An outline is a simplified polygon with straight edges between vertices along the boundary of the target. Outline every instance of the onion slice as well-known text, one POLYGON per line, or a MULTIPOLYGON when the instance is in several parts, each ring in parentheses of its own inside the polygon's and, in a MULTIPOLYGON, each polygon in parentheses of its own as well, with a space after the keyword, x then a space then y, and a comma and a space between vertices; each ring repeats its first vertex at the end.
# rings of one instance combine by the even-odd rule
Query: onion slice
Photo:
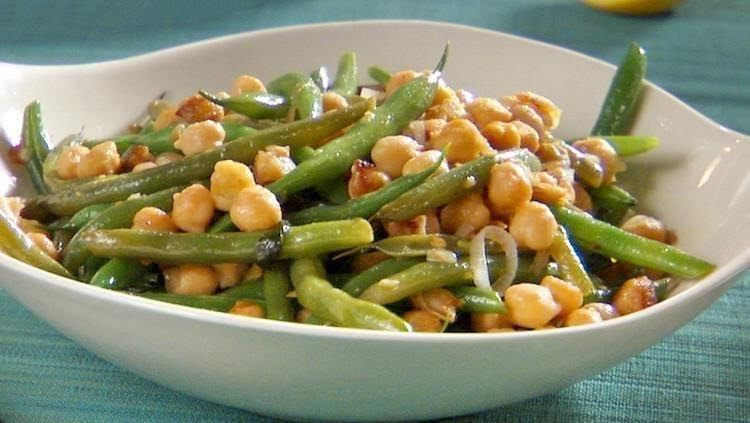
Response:
POLYGON ((518 266, 518 260, 517 245, 515 241, 509 233, 501 227, 494 225, 488 225, 478 232, 472 239, 469 246, 470 264, 475 285, 479 288, 489 290, 493 290, 502 294, 508 286, 510 286, 517 272, 518 266), (505 268, 502 274, 490 285, 488 265, 485 250, 485 240, 487 239, 495 242, 502 248, 506 258, 505 268))

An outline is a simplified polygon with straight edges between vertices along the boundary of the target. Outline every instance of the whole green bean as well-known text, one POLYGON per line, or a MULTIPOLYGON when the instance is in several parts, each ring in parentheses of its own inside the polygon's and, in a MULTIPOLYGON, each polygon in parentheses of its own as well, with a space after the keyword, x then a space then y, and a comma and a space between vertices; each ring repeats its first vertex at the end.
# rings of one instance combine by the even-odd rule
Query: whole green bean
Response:
POLYGON ((190 156, 180 160, 140 172, 125 174, 69 185, 57 192, 31 199, 21 213, 27 218, 47 218, 48 211, 60 216, 70 215, 90 204, 123 200, 135 193, 149 193, 170 187, 209 178, 216 162, 228 159, 246 163, 251 162, 257 152, 269 145, 276 144, 285 144, 293 146, 306 145, 324 138, 334 132, 358 120, 369 107, 366 103, 358 103, 344 109, 333 111, 317 119, 299 121, 280 125, 245 136, 211 150, 190 156))
POLYGON ((0 203, 0 250, 12 257, 16 259, 43 270, 65 277, 72 278, 72 276, 62 265, 45 253, 28 238, 20 227, 18 227, 10 213, 2 203, 0 203))
POLYGON ((277 263, 264 271, 263 280, 263 292, 266 303, 265 317, 269 319, 285 321, 294 321, 294 311, 291 303, 287 296, 291 290, 291 286, 285 266, 277 263))
POLYGON ((301 119, 314 118, 318 117, 323 113, 322 104, 322 93, 319 87, 315 83, 310 76, 299 73, 288 73, 277 78, 269 83, 267 89, 269 93, 279 95, 284 97, 289 101, 290 107, 288 114, 293 121, 295 112, 301 119))
POLYGON ((84 243, 93 254, 106 257, 120 257, 145 258, 167 264, 190 263, 201 263, 205 264, 234 262, 241 263, 250 263, 278 257, 282 259, 308 257, 360 246, 372 241, 373 237, 372 230, 368 222, 362 219, 322 222, 289 228, 282 237, 279 230, 250 232, 208 233, 172 233, 126 229, 100 230, 81 232, 84 243))
POLYGON ((354 161, 367 155, 377 140, 385 136, 399 133, 407 124, 421 115, 431 103, 438 84, 439 77, 447 56, 447 47, 434 73, 429 76, 420 76, 403 85, 367 118, 359 122, 344 135, 329 142, 320 148, 316 156, 300 164, 293 170, 277 181, 267 187, 280 198, 284 199, 289 195, 340 176, 347 172, 354 161))
POLYGON ((624 134, 628 131, 635 114, 647 65, 647 58, 645 52, 637 43, 633 42, 622 59, 612 81, 596 122, 592 130, 592 135, 619 135, 624 134))
POLYGON ((410 331, 411 329, 408 323, 382 306, 358 299, 352 297, 343 291, 332 286, 325 278, 325 271, 319 259, 309 258, 292 261, 290 270, 291 279, 300 304, 311 311, 315 316, 334 325, 344 327, 393 331, 410 331))
POLYGON ((276 119, 285 117, 289 110, 289 101, 282 96, 263 92, 248 92, 226 98, 220 98, 200 89, 199 94, 206 99, 214 103, 232 111, 254 119, 276 119))
POLYGON ((142 264, 141 260, 128 258, 111 258, 108 262, 98 269, 89 282, 92 285, 108 289, 119 290, 123 290, 138 285, 143 277, 148 271, 147 267, 142 264))
POLYGON ((358 298, 378 304, 388 304, 396 302, 428 289, 468 283, 472 280, 472 274, 469 263, 462 261, 455 263, 425 262, 417 264, 400 272, 396 273, 373 284, 362 292, 358 298))
POLYGON ((575 171, 577 178, 592 187, 599 187, 603 181, 604 171, 598 158, 593 154, 581 152, 573 146, 571 146, 561 141, 559 144, 567 152, 571 162, 571 165, 575 171))
POLYGON ((484 186, 489 178, 491 167, 498 163, 509 160, 521 162, 534 171, 540 170, 541 164, 534 154, 525 149, 514 149, 487 156, 483 156, 428 180, 395 200, 383 206, 376 215, 378 219, 399 221, 406 220, 423 213, 427 210, 444 205, 456 199, 484 186))
POLYGON ((43 164, 46 157, 50 150, 49 142, 42 126, 40 103, 35 100, 26 106, 23 117, 21 151, 20 156, 24 161, 32 182, 37 192, 43 194, 50 191, 44 179, 44 173, 43 164))
POLYGON ((391 75, 389 71, 384 68, 380 66, 370 66, 368 69, 368 75, 375 81, 380 85, 386 85, 390 79, 391 75))
MULTIPOLYGON (((184 295, 152 292, 136 293, 137 296, 163 302, 195 308, 221 312, 228 312, 236 303, 237 299, 229 297, 224 297, 217 295, 184 295)), ((250 300, 264 307, 264 301, 261 299, 251 298, 250 300)))
POLYGON ((375 191, 351 200, 341 205, 323 205, 302 210, 291 215, 288 220, 293 224, 301 224, 319 221, 336 220, 357 217, 370 218, 383 206, 399 197, 423 182, 435 172, 443 160, 442 154, 440 159, 429 168, 421 172, 402 176, 375 191))
POLYGON ((550 254, 558 265, 560 272, 564 279, 576 286, 586 296, 590 294, 594 291, 595 287, 581 261, 568 239, 567 233, 563 227, 560 227, 549 249, 550 254))
MULTIPOLYGON (((344 204, 350 200, 347 183, 343 177, 339 177, 324 183, 317 184, 314 188, 318 195, 319 195, 328 202, 332 204, 344 204)), ((310 159, 319 153, 313 147, 303 146, 293 152, 295 163, 300 163, 310 159)))
POLYGON ((113 203, 103 203, 99 204, 93 204, 82 209, 68 219, 56 221, 48 225, 46 229, 55 231, 60 230, 73 231, 77 231, 104 211, 113 205, 113 203))
POLYGON ((63 265, 74 274, 81 274, 81 267, 91 254, 83 241, 83 236, 86 232, 94 230, 130 227, 134 216, 141 208, 149 206, 159 208, 163 210, 171 210, 173 195, 181 190, 184 186, 178 186, 144 196, 134 197, 111 206, 83 226, 70 241, 63 252, 63 265))
POLYGON ((345 292, 353 296, 358 296, 366 289, 373 284, 389 276, 404 270, 423 261, 422 259, 416 258, 391 258, 376 264, 369 268, 357 274, 348 280, 341 288, 345 292))
POLYGON ((475 313, 493 313, 506 314, 507 310, 500 296, 497 292, 479 288, 475 286, 457 286, 449 289, 461 302, 460 310, 464 312, 475 313))
POLYGON ((356 55, 352 52, 346 52, 341 56, 338 64, 337 73, 332 86, 332 91, 344 96, 356 95, 357 89, 357 74, 356 55))
POLYGON ((237 299, 249 298, 252 299, 263 299, 264 295, 263 278, 258 278, 260 279, 247 280, 214 295, 215 296, 237 299))
POLYGON ((613 258, 648 268, 659 270, 678 276, 688 278, 699 278, 705 276, 714 270, 715 265, 688 254, 673 246, 645 238, 625 231, 617 227, 595 219, 588 214, 565 207, 551 207, 557 219, 568 231, 581 247, 613 258))
POLYGON ((310 73, 311 78, 322 92, 326 91, 330 88, 331 82, 330 77, 328 73, 328 68, 321 66, 310 73))
POLYGON ((594 199, 598 206, 610 208, 617 207, 631 207, 637 205, 638 201, 635 197, 619 186, 613 184, 609 184, 594 188, 593 188, 588 191, 592 198, 594 199))

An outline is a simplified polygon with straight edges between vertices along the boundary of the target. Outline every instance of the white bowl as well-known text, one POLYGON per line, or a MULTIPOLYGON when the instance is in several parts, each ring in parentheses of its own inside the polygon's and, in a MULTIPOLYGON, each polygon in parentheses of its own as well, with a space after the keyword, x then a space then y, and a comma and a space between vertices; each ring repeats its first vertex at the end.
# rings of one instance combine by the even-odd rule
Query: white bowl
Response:
MULTIPOLYGON (((680 248, 715 262, 719 267, 713 274, 645 311, 592 326, 507 334, 399 334, 312 326, 238 317, 154 302, 77 283, 38 270, 0 254, 0 285, 31 311, 95 354, 155 382, 201 398, 275 416, 376 420, 430 418, 470 413, 551 392, 593 375, 645 349, 687 323, 718 298, 750 263, 750 178, 745 160, 750 156, 748 137, 718 126, 659 88, 647 83, 643 105, 633 133, 658 135, 664 143, 657 151, 629 161, 630 172, 624 184, 642 199, 642 210, 657 215, 678 232, 680 248)), ((223 90, 238 73, 251 73, 266 80, 288 70, 308 71, 324 64, 334 68, 339 55, 346 50, 357 51, 363 80, 366 67, 375 63, 392 69, 433 67, 446 41, 452 44, 445 75, 450 84, 493 97, 528 89, 552 98, 564 111, 559 137, 572 137, 588 133, 613 74, 613 66, 558 47, 495 32, 441 23, 397 21, 375 21, 291 27, 226 37, 118 61, 83 65, 46 67, 0 64, 0 108, 4 133, 17 142, 22 108, 33 98, 40 99, 47 131, 56 139, 85 127, 88 137, 106 136, 117 132, 135 119, 148 101, 166 90, 169 99, 178 99, 199 89, 223 90)), ((4 162, 0 169, 3 186, 10 186, 10 165, 4 162)))

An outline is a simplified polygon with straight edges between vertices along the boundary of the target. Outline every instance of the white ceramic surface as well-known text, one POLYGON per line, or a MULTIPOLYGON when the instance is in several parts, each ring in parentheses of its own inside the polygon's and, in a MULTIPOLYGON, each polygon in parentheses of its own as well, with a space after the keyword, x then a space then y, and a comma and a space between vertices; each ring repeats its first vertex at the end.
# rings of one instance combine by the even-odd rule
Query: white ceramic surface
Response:
MULTIPOLYGON (((624 184, 642 199, 642 209, 663 218, 679 235, 679 246, 719 264, 718 271, 668 300, 642 312, 593 326, 509 334, 399 334, 309 326, 237 317, 153 302, 72 282, 0 255, 0 285, 38 316, 100 357, 166 386, 213 401, 278 416, 376 420, 439 417, 474 412, 554 391, 597 373, 645 349, 694 318, 724 292, 750 261, 750 178, 745 159, 750 156, 748 137, 718 126, 662 90, 650 84, 634 132, 661 136, 664 145, 652 154, 629 161, 630 173, 624 184)), ((345 23, 284 28, 226 37, 114 62, 58 67, 0 65, 0 123, 7 138, 17 143, 22 107, 34 97, 41 100, 46 126, 55 140, 84 128, 90 137, 111 135, 135 119, 148 101, 166 90, 168 99, 178 99, 199 89, 223 90, 238 73, 250 73, 266 79, 288 70, 307 71, 324 64, 334 68, 339 55, 346 50, 358 51, 362 78, 368 65, 379 64, 389 69, 431 68, 448 40, 452 50, 444 75, 450 84, 493 97, 528 89, 550 97, 565 111, 557 136, 570 137, 588 133, 613 73, 612 66, 573 52, 534 41, 489 31, 437 23, 394 21, 345 23)), ((0 187, 8 187, 12 179, 7 161, 0 166, 0 187)))

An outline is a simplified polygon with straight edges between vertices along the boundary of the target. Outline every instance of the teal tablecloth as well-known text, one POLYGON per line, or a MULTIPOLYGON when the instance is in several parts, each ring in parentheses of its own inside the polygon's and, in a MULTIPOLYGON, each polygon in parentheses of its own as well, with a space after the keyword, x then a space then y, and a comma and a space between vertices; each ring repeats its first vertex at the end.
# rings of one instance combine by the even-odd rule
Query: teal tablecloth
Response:
MULTIPOLYGON (((565 46, 616 63, 627 41, 638 40, 650 53, 649 78, 721 124, 750 134, 750 0, 689 0, 672 15, 647 18, 630 18, 598 13, 572 0, 480 1, 373 1, 299 0, 214 2, 193 0, 176 2, 150 0, 118 1, 4 1, 0 1, 0 61, 31 63, 70 63, 112 59, 221 35, 282 25, 352 19, 401 18, 458 22, 521 35, 565 46)), ((552 395, 457 420, 470 421, 750 421, 750 271, 746 273, 724 297, 692 323, 641 354, 597 376, 552 395)), ((271 419, 193 399, 156 385, 98 359, 41 322, 0 290, 0 421, 238 420, 267 421, 271 419)))

